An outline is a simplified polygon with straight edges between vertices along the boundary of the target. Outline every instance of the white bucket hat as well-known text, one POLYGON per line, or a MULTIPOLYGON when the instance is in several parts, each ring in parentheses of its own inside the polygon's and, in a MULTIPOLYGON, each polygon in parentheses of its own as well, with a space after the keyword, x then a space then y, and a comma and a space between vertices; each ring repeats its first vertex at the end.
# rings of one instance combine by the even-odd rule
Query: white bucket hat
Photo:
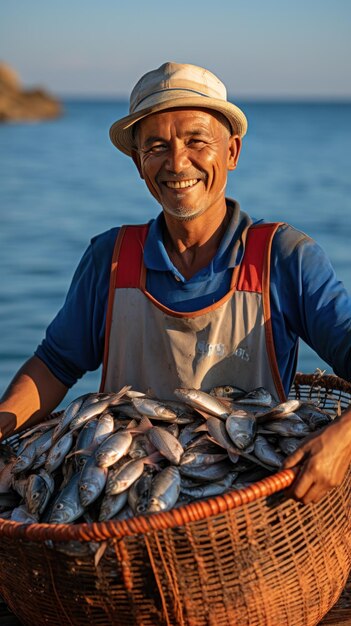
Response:
POLYGON ((204 108, 216 111, 224 115, 229 122, 233 132, 241 137, 245 136, 247 129, 247 120, 240 108, 227 101, 227 94, 225 86, 215 75, 208 70, 194 65, 166 62, 158 68, 147 73, 137 82, 131 94, 129 114, 113 124, 110 129, 110 137, 113 144, 120 150, 129 156, 134 146, 133 131, 133 125, 150 114, 174 108, 204 108))

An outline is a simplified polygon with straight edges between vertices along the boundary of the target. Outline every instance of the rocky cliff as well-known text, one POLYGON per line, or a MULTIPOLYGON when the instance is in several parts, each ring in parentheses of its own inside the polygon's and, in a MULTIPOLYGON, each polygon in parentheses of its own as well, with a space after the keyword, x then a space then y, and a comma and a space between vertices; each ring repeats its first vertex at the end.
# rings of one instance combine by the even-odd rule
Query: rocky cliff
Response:
POLYGON ((21 86, 19 78, 15 71, 6 64, 0 62, 0 122, 15 121, 21 121, 42 120, 58 117, 62 112, 62 108, 60 103, 43 89, 38 89, 24 90, 21 86))

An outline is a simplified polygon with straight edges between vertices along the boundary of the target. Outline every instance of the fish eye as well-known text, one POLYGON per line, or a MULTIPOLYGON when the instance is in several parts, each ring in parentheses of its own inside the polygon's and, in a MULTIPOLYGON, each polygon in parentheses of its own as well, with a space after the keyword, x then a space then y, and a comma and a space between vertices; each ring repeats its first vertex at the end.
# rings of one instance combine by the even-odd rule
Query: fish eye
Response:
POLYGON ((63 503, 57 503, 56 508, 55 506, 56 510, 62 510, 64 507, 63 503))

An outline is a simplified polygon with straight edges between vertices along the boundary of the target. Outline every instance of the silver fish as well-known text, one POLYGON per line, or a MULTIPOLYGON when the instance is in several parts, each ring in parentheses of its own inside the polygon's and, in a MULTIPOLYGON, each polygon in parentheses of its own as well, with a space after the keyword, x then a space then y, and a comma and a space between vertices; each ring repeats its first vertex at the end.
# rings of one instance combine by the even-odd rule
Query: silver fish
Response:
POLYGON ((105 412, 99 417, 92 442, 92 445, 94 449, 100 446, 102 442, 106 440, 114 431, 115 425, 114 421, 114 417, 112 412, 105 412))
POLYGON ((110 469, 106 486, 106 493, 109 495, 116 495, 129 488, 142 474, 144 467, 144 458, 128 461, 121 467, 116 470, 110 469))
POLYGON ((134 513, 137 514, 144 513, 147 509, 148 504, 150 497, 150 491, 153 477, 150 471, 144 472, 140 478, 133 483, 128 491, 128 502, 134 513))
POLYGON ((94 418, 89 421, 83 426, 78 435, 75 447, 73 458, 76 471, 80 471, 84 466, 86 462, 91 455, 91 447, 99 419, 98 418, 94 418))
POLYGON ((146 457, 151 454, 155 449, 151 442, 147 438, 144 434, 134 436, 134 438, 128 452, 129 456, 133 459, 138 459, 144 457, 146 457))
POLYGON ((303 420, 307 424, 311 431, 318 430, 326 426, 332 422, 332 418, 327 412, 311 403, 303 403, 298 410, 298 414, 303 420))
POLYGON ((309 428, 302 420, 299 422, 295 420, 291 420, 287 418, 283 419, 273 420, 264 424, 263 428, 259 427, 258 432, 259 434, 274 433, 279 435, 288 437, 292 436, 297 437, 303 437, 307 436, 310 432, 309 428))
POLYGON ((126 505, 123 509, 111 518, 113 520, 121 521, 130 519, 134 517, 134 513, 129 505, 126 505))
POLYGON ((227 491, 231 486, 233 482, 236 478, 238 474, 237 472, 229 472, 227 476, 220 481, 208 483, 209 484, 202 484, 190 487, 183 486, 183 479, 181 485, 181 492, 187 495, 192 496, 192 499, 205 498, 214 496, 219 495, 227 491))
POLYGON ((257 434, 255 441, 254 448, 254 452, 257 458, 258 458, 265 463, 273 467, 280 468, 284 460, 283 455, 276 451, 273 445, 268 442, 263 436, 257 434))
POLYGON ((36 452, 35 453, 36 458, 38 458, 49 450, 53 443, 53 439, 54 429, 51 429, 41 434, 39 438, 32 444, 35 448, 36 452))
POLYGON ((293 437, 280 437, 279 440, 279 446, 283 453, 287 455, 290 455, 294 453, 298 448, 301 444, 301 439, 293 437))
POLYGON ((240 449, 236 447, 230 438, 227 432, 225 423, 215 418, 209 418, 206 422, 210 437, 216 443, 227 450, 232 462, 236 464, 236 459, 238 455, 255 463, 267 468, 265 464, 256 457, 250 454, 245 450, 240 449))
POLYGON ((26 494, 25 499, 29 513, 33 515, 40 516, 44 510, 50 498, 54 491, 54 480, 45 470, 41 470, 36 474, 31 474, 28 479, 26 494))
POLYGON ((36 449, 33 444, 33 446, 29 446, 24 450, 21 453, 16 459, 12 467, 12 473, 16 475, 22 472, 31 468, 34 463, 36 459, 36 449))
POLYGON ((85 401, 80 409, 74 418, 70 423, 69 427, 71 430, 75 430, 80 427, 91 418, 101 415, 108 407, 116 406, 123 400, 121 400, 126 390, 127 390, 131 387, 125 386, 117 393, 105 394, 96 401, 88 403, 85 401))
POLYGON ((102 492, 106 484, 108 472, 108 469, 104 467, 100 467, 96 464, 96 460, 94 456, 91 456, 86 462, 81 472, 79 482, 79 494, 80 500, 84 508, 87 507, 95 501, 102 492))
POLYGON ((121 418, 128 418, 140 420, 141 416, 141 415, 133 405, 129 404, 124 404, 124 403, 113 409, 112 409, 115 415, 116 414, 121 418))
POLYGON ((174 422, 165 427, 167 431, 171 433, 172 435, 178 439, 179 437, 180 432, 179 428, 179 424, 178 424, 175 422, 174 422))
POLYGON ((12 477, 12 483, 11 485, 13 490, 16 491, 24 500, 26 492, 28 481, 28 476, 24 477, 20 477, 16 478, 13 474, 12 477))
POLYGON ((184 448, 192 441, 197 439, 199 435, 195 430, 202 423, 202 419, 194 419, 191 424, 186 425, 182 430, 179 435, 178 439, 180 443, 184 448))
POLYGON ((133 438, 131 433, 125 430, 113 434, 103 441, 99 447, 95 452, 95 456, 96 462, 99 467, 109 467, 119 460, 121 458, 127 454, 132 442, 133 438))
POLYGON ((242 398, 237 399, 237 404, 243 403, 247 405, 268 407, 272 405, 273 399, 271 395, 267 390, 262 387, 254 389, 245 394, 242 398))
POLYGON ((47 458, 48 452, 45 452, 35 459, 35 461, 31 467, 31 471, 34 471, 38 469, 43 467, 45 465, 47 458))
POLYGON ((223 453, 213 452, 214 453, 207 452, 203 452, 192 449, 183 454, 180 460, 180 465, 183 466, 185 465, 194 467, 216 463, 227 458, 227 454, 223 453))
POLYGON ((69 452, 73 444, 73 434, 69 431, 59 439, 54 444, 51 448, 46 458, 45 463, 45 468, 48 472, 52 472, 59 467, 69 452))
POLYGON ((22 504, 17 507, 13 509, 11 516, 11 521, 21 522, 22 523, 26 524, 37 523, 38 521, 38 517, 30 513, 27 509, 25 505, 26 504, 22 504))
POLYGON ((218 398, 200 390, 189 388, 178 388, 173 391, 176 397, 197 410, 201 410, 211 415, 224 418, 228 416, 231 410, 218 398))
POLYGON ((243 389, 230 385, 219 386, 215 387, 210 390, 210 395, 218 397, 235 399, 235 400, 241 397, 246 393, 243 389))
POLYGON ((253 442, 256 432, 256 419, 251 415, 247 415, 243 417, 239 417, 235 415, 230 415, 226 420, 225 425, 228 433, 235 446, 241 449, 245 449, 253 442))
POLYGON ((284 417, 290 413, 292 413, 298 409, 301 405, 300 401, 296 399, 291 399, 279 404, 265 412, 260 414, 257 418, 260 422, 264 422, 268 420, 284 417))
POLYGON ((49 523, 69 523, 79 518, 83 513, 85 508, 80 501, 79 492, 80 473, 76 473, 71 479, 64 489, 59 493, 53 505, 49 519, 49 523))
POLYGON ((225 448, 227 450, 234 448, 234 445, 228 434, 225 423, 219 419, 214 417, 210 417, 206 422, 206 426, 211 439, 221 447, 225 448))
POLYGON ((149 503, 147 507, 147 512, 149 513, 163 511, 167 511, 173 507, 177 500, 180 492, 180 474, 178 469, 173 466, 169 466, 156 475, 151 487, 151 491, 149 503))
POLYGON ((128 500, 128 492, 127 490, 115 495, 105 495, 102 501, 99 514, 98 521, 101 522, 110 520, 120 512, 126 504, 128 500))
POLYGON ((177 417, 176 412, 166 406, 164 403, 146 397, 144 398, 133 398, 132 401, 133 405, 139 413, 155 419, 169 421, 175 421, 177 417))
POLYGON ((189 477, 199 482, 207 482, 211 481, 216 482, 222 480, 226 477, 229 472, 233 470, 233 466, 231 465, 230 461, 223 460, 215 464, 192 467, 193 466, 184 465, 179 467, 181 475, 184 476, 189 477))
POLYGON ((172 463, 179 464, 182 455, 184 451, 183 448, 179 442, 171 433, 164 429, 160 427, 155 426, 149 429, 147 433, 148 438, 156 449, 172 463))
POLYGON ((79 428, 84 424, 91 419, 99 416, 106 410, 109 405, 109 399, 104 399, 94 403, 90 404, 85 407, 83 406, 81 410, 79 410, 77 414, 74 418, 70 423, 69 428, 73 431, 79 428))
POLYGON ((54 441, 69 428, 69 424, 76 415, 81 407, 84 401, 90 394, 85 394, 72 401, 64 411, 62 416, 58 424, 55 428, 53 436, 54 441))

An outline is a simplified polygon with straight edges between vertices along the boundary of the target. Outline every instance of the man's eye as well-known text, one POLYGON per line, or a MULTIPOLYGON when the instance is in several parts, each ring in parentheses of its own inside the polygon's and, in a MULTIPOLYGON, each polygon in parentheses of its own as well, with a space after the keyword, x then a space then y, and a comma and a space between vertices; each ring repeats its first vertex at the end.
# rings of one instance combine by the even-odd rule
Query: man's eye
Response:
POLYGON ((189 144, 191 146, 195 146, 193 147, 199 148, 203 147, 205 145, 205 141, 201 139, 196 139, 192 138, 194 139, 190 139, 189 144))
POLYGON ((153 144, 152 146, 148 148, 147 152, 152 153, 159 153, 165 151, 167 148, 168 147, 164 144, 153 144))

